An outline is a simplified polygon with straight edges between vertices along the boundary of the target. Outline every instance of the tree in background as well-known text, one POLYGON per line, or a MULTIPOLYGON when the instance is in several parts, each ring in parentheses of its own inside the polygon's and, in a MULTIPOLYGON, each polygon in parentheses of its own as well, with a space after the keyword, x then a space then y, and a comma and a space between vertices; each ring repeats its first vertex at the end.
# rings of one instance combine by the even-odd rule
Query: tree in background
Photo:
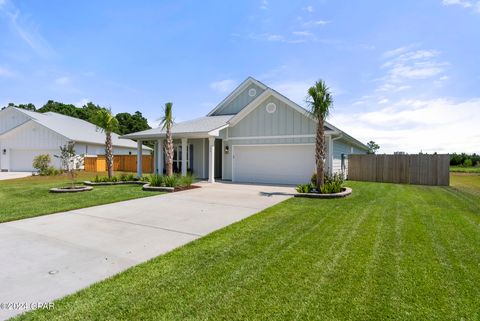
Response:
POLYGON ((172 109, 173 105, 171 102, 166 102, 164 110, 164 114, 161 119, 161 123, 162 129, 166 131, 166 140, 164 146, 165 153, 166 173, 167 176, 173 176, 173 156, 174 152, 173 139, 171 131, 174 122, 173 117, 172 109))
POLYGON ((119 113, 114 117, 118 120, 119 124, 119 129, 118 134, 123 135, 135 132, 146 130, 152 128, 148 124, 147 118, 143 117, 142 112, 136 111, 133 115, 129 113, 119 113))
POLYGON ((380 148, 380 146, 373 141, 372 140, 367 143, 368 148, 369 148, 367 152, 369 154, 375 154, 380 148))
POLYGON ((9 103, 8 105, 1 108, 1 110, 2 110, 8 107, 14 107, 23 109, 31 111, 36 111, 36 108, 34 104, 30 103, 26 104, 22 104, 16 105, 13 103, 9 103))
POLYGON ((112 138, 111 134, 117 131, 119 126, 118 121, 112 114, 109 109, 102 108, 98 109, 91 119, 91 122, 98 126, 96 127, 101 130, 105 133, 106 137, 105 142, 105 153, 108 176, 110 179, 113 175, 113 149, 112 138))
POLYGON ((324 123, 329 114, 330 107, 333 101, 329 89, 323 80, 318 80, 313 87, 308 88, 307 104, 309 105, 311 114, 317 121, 316 139, 315 148, 316 174, 316 186, 318 191, 320 192, 324 184, 324 162, 326 154, 326 149, 324 127, 324 123))

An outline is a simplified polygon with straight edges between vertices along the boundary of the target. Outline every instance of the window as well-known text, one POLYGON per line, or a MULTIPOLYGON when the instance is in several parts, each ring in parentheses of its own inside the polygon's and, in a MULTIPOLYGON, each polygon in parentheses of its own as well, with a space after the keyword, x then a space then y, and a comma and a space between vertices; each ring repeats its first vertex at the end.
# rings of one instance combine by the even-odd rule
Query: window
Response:
MULTIPOLYGON (((173 171, 179 173, 181 172, 182 168, 182 145, 180 144, 178 145, 174 145, 173 166, 173 171)), ((186 167, 187 165, 187 171, 191 171, 192 173, 193 152, 193 145, 191 144, 187 144, 187 162, 186 167)))

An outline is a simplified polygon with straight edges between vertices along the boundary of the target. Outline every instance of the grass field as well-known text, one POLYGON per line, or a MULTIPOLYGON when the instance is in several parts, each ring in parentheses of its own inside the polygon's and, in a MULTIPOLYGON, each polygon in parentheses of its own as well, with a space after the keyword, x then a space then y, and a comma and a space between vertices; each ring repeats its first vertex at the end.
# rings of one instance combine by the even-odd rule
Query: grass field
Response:
MULTIPOLYGON (((94 187, 93 191, 80 193, 66 194, 53 194, 48 192, 49 188, 63 186, 68 184, 68 178, 62 175, 45 177, 41 176, 30 177, 11 180, 0 181, 0 223, 15 220, 47 214, 121 201, 131 199, 155 195, 150 192, 142 191, 141 186, 137 185, 105 186, 94 187)), ((95 178, 96 173, 87 173, 82 172, 76 179, 81 181, 95 178)), ((100 177, 106 173, 99 173, 100 177)))
POLYGON ((349 198, 334 200, 290 199, 242 221, 56 302, 54 310, 32 312, 18 318, 26 320, 160 320, 209 319, 238 320, 242 319, 319 320, 478 320, 480 316, 480 176, 453 175, 451 187, 434 187, 371 183, 348 182, 354 192, 349 198))
POLYGON ((479 173, 480 175, 480 167, 472 167, 454 166, 450 166, 450 172, 468 173, 479 173))

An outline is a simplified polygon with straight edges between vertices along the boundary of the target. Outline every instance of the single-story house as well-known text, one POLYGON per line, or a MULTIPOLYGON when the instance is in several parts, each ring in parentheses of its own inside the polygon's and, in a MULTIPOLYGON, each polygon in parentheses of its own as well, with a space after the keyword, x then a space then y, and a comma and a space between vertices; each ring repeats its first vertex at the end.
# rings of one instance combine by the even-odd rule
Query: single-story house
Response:
MULTIPOLYGON (((72 140, 75 144, 75 150, 78 155, 105 155, 105 134, 93 124, 86 121, 53 112, 41 113, 35 112, 13 107, 8 107, 0 111, 0 171, 34 171, 32 164, 34 157, 41 154, 50 154, 52 159, 52 165, 60 168, 60 159, 54 156, 60 154, 60 147, 72 140)), ((138 149, 137 143, 131 140, 121 140, 117 134, 112 134, 114 154, 123 155, 136 154, 138 149)), ((143 153, 148 153, 152 149, 142 146, 143 153)))
MULTIPOLYGON (((315 159, 314 155, 316 127, 317 123, 305 109, 273 89, 253 78, 249 77, 242 83, 217 106, 204 117, 174 124, 172 130, 174 141, 174 170, 185 174, 189 171, 199 178, 208 179, 211 183, 217 179, 228 180, 236 182, 296 184, 309 182, 315 170, 315 159)), ((326 169, 329 173, 341 172, 346 173, 348 154, 367 153, 368 147, 326 121, 325 132, 327 147, 326 169)), ((121 138, 155 142, 155 171, 159 173, 164 172, 163 146, 166 132, 160 128, 156 128, 122 136, 121 138)), ((141 174, 141 163, 137 171, 141 174)))

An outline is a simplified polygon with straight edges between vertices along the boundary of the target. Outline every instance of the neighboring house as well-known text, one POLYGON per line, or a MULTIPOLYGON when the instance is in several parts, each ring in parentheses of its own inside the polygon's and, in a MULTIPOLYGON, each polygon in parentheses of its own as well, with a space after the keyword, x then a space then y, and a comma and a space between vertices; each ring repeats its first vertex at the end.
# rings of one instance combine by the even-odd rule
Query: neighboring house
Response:
MULTIPOLYGON (((60 147, 70 141, 75 142, 75 150, 78 155, 105 155, 105 134, 94 125, 86 121, 52 112, 39 113, 13 107, 8 107, 0 112, 0 171, 33 171, 32 162, 34 157, 41 154, 50 154, 52 158, 52 165, 60 168, 60 160, 54 156, 60 154, 60 147)), ((112 134, 114 154, 137 154, 137 143, 130 140, 120 140, 118 135, 112 134)), ((146 153, 151 149, 147 147, 143 147, 146 153)))
MULTIPOLYGON (((295 184, 308 182, 315 170, 315 159, 314 154, 315 144, 316 122, 305 109, 269 87, 249 77, 205 117, 174 124, 172 131, 175 145, 174 162, 174 169, 183 173, 190 171, 198 178, 208 178, 211 183, 216 179, 229 180, 236 182, 295 184)), ((348 154, 367 153, 368 147, 327 122, 325 122, 325 132, 327 148, 326 168, 329 173, 346 172, 348 154)), ((120 137, 140 141, 155 141, 155 148, 160 156, 155 159, 156 172, 164 172, 164 167, 163 146, 165 133, 160 127, 120 137)))

